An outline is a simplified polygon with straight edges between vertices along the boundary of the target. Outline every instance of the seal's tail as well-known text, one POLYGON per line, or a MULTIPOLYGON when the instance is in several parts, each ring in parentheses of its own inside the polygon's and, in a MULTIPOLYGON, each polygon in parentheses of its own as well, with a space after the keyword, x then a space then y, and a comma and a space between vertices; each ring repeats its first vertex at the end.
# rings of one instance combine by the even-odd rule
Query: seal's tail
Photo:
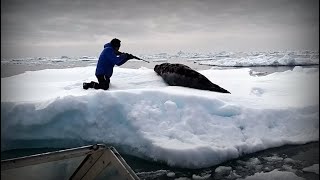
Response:
POLYGON ((212 91, 223 93, 227 93, 232 94, 227 90, 225 89, 220 87, 220 86, 213 84, 214 85, 210 87, 209 90, 212 91))

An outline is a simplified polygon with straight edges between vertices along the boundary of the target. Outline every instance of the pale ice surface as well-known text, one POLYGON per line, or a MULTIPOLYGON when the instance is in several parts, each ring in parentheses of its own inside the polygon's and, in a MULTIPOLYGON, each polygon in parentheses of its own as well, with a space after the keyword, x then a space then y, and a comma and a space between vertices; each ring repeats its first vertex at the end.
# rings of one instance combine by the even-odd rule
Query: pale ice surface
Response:
POLYGON ((215 173, 222 174, 229 174, 232 170, 232 168, 230 167, 224 166, 220 166, 215 169, 215 173))
POLYGON ((318 174, 319 174, 319 164, 314 164, 314 165, 307 167, 303 168, 302 170, 306 172, 312 172, 318 174))
POLYGON ((314 56, 302 57, 290 55, 278 56, 272 56, 264 54, 260 54, 256 56, 236 57, 228 57, 216 59, 210 59, 206 61, 201 61, 200 64, 207 65, 217 66, 234 67, 242 67, 261 66, 298 66, 313 65, 317 65, 319 64, 319 60, 318 56, 314 56))
POLYGON ((288 180, 286 179, 295 180, 304 180, 304 178, 297 176, 295 173, 291 172, 284 171, 280 171, 276 169, 272 171, 264 173, 264 172, 259 173, 255 173, 254 175, 246 177, 247 178, 241 179, 237 179, 240 180, 265 180, 269 179, 276 180, 288 180))
MULTIPOLYGON (((287 144, 301 144, 319 140, 319 69, 296 67, 292 70, 274 73, 264 76, 250 76, 250 69, 226 69, 222 70, 212 69, 199 71, 214 83, 228 90, 232 94, 225 94, 181 87, 175 87, 167 86, 162 79, 151 69, 143 67, 137 69, 115 68, 109 91, 91 89, 87 90, 82 90, 82 82, 89 82, 96 79, 94 75, 95 66, 64 69, 52 69, 33 71, 1 79, 1 149, 25 148, 23 143, 11 143, 16 140, 45 141, 41 146, 54 146, 52 140, 61 140, 61 146, 66 146, 63 140, 67 139, 77 141, 92 141, 122 147, 126 153, 143 158, 161 161, 173 166, 193 168, 209 167, 245 154, 287 144)), ((273 172, 277 174, 282 172, 273 172)))
POLYGON ((207 174, 202 176, 200 175, 193 174, 192 177, 193 180, 204 180, 210 178, 211 174, 207 174))

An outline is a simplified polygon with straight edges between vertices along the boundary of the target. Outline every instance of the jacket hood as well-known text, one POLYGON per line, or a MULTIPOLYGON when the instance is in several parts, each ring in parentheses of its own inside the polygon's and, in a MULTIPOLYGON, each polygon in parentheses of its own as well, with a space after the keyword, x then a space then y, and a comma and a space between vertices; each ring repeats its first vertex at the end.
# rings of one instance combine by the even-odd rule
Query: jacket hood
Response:
POLYGON ((104 46, 104 48, 109 47, 113 48, 111 45, 111 43, 106 43, 104 46))

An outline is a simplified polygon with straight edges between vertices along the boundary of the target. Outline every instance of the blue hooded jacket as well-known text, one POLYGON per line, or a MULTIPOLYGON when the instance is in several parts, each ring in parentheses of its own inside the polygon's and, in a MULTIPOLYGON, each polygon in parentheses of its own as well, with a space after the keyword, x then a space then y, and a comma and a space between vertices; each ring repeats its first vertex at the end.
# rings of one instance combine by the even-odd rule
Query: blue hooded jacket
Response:
POLYGON ((127 60, 127 55, 125 54, 117 55, 115 54, 115 50, 111 45, 111 43, 108 43, 104 45, 104 49, 101 53, 98 61, 95 74, 96 76, 101 75, 105 75, 105 76, 110 78, 112 76, 113 72, 113 68, 115 65, 119 66, 126 62, 127 60))

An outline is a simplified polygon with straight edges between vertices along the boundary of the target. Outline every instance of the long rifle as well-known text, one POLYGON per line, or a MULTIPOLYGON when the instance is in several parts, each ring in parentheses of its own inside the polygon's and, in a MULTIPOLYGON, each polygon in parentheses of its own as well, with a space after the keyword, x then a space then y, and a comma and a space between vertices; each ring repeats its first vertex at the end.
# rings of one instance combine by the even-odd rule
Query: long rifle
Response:
POLYGON ((144 61, 148 63, 150 63, 150 62, 135 56, 132 57, 135 59, 136 59, 144 61))
MULTIPOLYGON (((151 63, 149 61, 145 60, 142 59, 133 55, 133 58, 136 59, 144 61, 148 63, 151 63)), ((116 55, 127 54, 122 52, 116 51, 115 51, 116 55)))

